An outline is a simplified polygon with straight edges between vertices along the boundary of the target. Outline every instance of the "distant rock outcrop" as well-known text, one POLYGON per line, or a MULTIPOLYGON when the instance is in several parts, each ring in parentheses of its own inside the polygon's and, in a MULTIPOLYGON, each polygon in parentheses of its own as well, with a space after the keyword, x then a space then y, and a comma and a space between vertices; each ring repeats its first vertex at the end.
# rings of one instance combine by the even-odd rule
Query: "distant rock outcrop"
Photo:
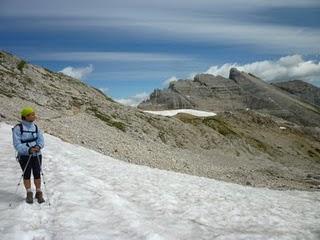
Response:
POLYGON ((149 98, 138 105, 138 108, 148 110, 160 110, 186 108, 198 109, 217 112, 242 110, 247 108, 280 117, 293 122, 309 126, 320 126, 320 108, 302 101, 288 93, 280 90, 278 87, 270 84, 249 73, 241 72, 234 68, 231 68, 229 78, 207 74, 200 74, 195 76, 193 80, 179 80, 171 83, 168 88, 163 90, 157 89, 151 94, 149 98))
POLYGON ((320 88, 313 85, 309 83, 299 80, 291 80, 291 81, 272 83, 272 84, 289 93, 308 103, 319 106, 320 108, 320 88))

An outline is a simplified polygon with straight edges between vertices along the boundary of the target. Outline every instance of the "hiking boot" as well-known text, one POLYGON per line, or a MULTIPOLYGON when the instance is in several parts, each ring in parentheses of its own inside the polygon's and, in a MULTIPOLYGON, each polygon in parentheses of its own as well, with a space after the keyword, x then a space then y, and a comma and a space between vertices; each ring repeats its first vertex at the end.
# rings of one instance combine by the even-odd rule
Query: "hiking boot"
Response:
POLYGON ((35 195, 35 197, 40 205, 41 203, 45 202, 44 197, 43 199, 43 195, 41 191, 37 191, 35 195))
POLYGON ((32 204, 33 202, 33 192, 27 192, 26 201, 27 203, 32 204))

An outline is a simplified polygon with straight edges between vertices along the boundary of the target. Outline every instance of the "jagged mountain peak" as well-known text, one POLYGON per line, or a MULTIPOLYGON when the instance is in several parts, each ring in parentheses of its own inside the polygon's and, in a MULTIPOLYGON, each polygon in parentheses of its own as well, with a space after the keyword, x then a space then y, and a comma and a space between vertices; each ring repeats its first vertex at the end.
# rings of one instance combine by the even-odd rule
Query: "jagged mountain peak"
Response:
POLYGON ((247 109, 252 109, 284 118, 287 120, 306 125, 319 125, 320 119, 320 109, 317 107, 304 102, 296 98, 252 74, 241 71, 235 68, 231 68, 229 78, 225 78, 221 76, 216 76, 209 74, 199 74, 195 76, 193 80, 180 80, 172 83, 168 89, 160 90, 150 95, 150 98, 138 105, 138 108, 149 110, 161 110, 185 108, 189 108, 216 112, 225 111, 233 111, 247 109))
POLYGON ((224 78, 224 77, 220 75, 204 74, 198 74, 194 77, 193 81, 209 87, 214 87, 223 85, 227 84, 232 84, 229 78, 224 78))
POLYGON ((229 79, 233 80, 235 82, 240 85, 257 84, 263 84, 267 85, 267 83, 263 80, 254 75, 253 74, 238 70, 237 68, 231 68, 229 74, 229 79))
POLYGON ((229 79, 231 79, 235 78, 241 74, 241 72, 236 68, 231 68, 229 74, 229 79))

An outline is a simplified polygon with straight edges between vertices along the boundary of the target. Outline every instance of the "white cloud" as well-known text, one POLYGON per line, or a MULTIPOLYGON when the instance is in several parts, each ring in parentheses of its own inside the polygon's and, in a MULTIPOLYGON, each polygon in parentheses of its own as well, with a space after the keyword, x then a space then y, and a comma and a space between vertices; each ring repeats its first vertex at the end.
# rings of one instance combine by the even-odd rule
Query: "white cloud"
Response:
POLYGON ((168 87, 166 86, 170 86, 168 85, 173 81, 177 81, 178 79, 174 76, 173 76, 169 78, 163 82, 163 86, 168 87))
POLYGON ((145 92, 142 92, 128 98, 118 99, 116 99, 114 100, 124 105, 136 107, 138 104, 149 97, 149 94, 145 92))
POLYGON ((101 92, 107 93, 109 90, 109 88, 105 87, 103 88, 99 88, 99 90, 103 91, 101 92))
POLYGON ((234 67, 241 71, 249 72, 259 77, 264 80, 270 81, 271 80, 291 80, 296 79, 308 81, 315 81, 320 79, 320 62, 311 61, 311 60, 305 61, 301 55, 293 55, 289 56, 283 57, 278 60, 274 61, 267 60, 263 61, 259 61, 242 65, 235 63, 227 63, 221 66, 213 66, 208 69, 206 73, 228 77, 230 69, 234 67))
MULTIPOLYGON (((234 67, 241 71, 249 72, 259 77, 264 80, 270 81, 271 80, 292 80, 297 79, 311 82, 320 80, 320 62, 316 62, 311 60, 305 61, 301 55, 292 55, 290 56, 286 56, 274 61, 270 60, 259 61, 242 65, 235 63, 227 63, 220 66, 216 65, 209 68, 205 73, 215 75, 220 75, 228 78, 229 76, 230 69, 234 67)), ((143 92, 127 98, 115 99, 119 103, 130 106, 136 106, 144 100, 148 99, 149 95, 145 92, 143 92)), ((177 81, 177 77, 173 76, 163 82, 163 86, 167 87, 171 81, 177 81)), ((194 71, 187 76, 187 79, 193 79, 196 74, 194 71)))
POLYGON ((5 16, 47 16, 51 17, 72 16, 79 17, 115 15, 118 16, 122 14, 132 16, 144 16, 149 13, 151 17, 155 10, 159 9, 168 13, 169 17, 172 11, 202 10, 210 9, 213 14, 217 12, 226 11, 249 11, 253 9, 285 7, 314 7, 319 6, 319 0, 261 0, 257 1, 247 0, 204 0, 200 1, 188 0, 165 0, 159 1, 141 0, 137 1, 127 0, 111 0, 105 1, 97 0, 93 0, 89 2, 85 0, 78 0, 76 5, 73 1, 57 0, 53 2, 47 1, 47 2, 36 0, 23 1, 19 0, 11 0, 2 2, 2 14, 5 16), (141 11, 141 9, 147 10, 149 11, 141 11))
POLYGON ((60 72, 71 77, 79 79, 83 79, 93 71, 93 67, 90 63, 90 65, 85 67, 76 68, 69 66, 65 68, 60 71, 58 72, 60 72))

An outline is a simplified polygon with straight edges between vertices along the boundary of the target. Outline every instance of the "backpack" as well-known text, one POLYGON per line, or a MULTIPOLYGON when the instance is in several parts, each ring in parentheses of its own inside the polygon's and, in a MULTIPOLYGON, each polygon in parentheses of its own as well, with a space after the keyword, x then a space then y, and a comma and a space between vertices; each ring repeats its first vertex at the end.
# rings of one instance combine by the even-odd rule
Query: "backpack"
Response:
MULTIPOLYGON (((38 139, 38 128, 36 124, 34 124, 35 126, 35 131, 28 131, 23 129, 23 126, 21 122, 20 123, 15 125, 12 129, 12 132, 15 127, 19 126, 21 135, 25 132, 34 133, 32 134, 36 133, 37 135, 37 136, 30 139, 25 140, 21 140, 21 143, 27 143, 28 148, 29 146, 28 142, 29 143, 35 141, 38 139)), ((16 155, 16 160, 18 161, 19 159, 18 152, 16 155)))
POLYGON ((21 140, 21 143, 27 143, 27 147, 28 145, 28 143, 31 142, 36 141, 38 139, 38 128, 36 124, 34 124, 35 126, 35 131, 28 131, 23 129, 23 127, 22 123, 20 123, 16 125, 15 126, 13 129, 17 126, 19 126, 21 135, 25 132, 34 133, 32 134, 36 133, 37 135, 37 136, 32 138, 33 139, 21 140))

